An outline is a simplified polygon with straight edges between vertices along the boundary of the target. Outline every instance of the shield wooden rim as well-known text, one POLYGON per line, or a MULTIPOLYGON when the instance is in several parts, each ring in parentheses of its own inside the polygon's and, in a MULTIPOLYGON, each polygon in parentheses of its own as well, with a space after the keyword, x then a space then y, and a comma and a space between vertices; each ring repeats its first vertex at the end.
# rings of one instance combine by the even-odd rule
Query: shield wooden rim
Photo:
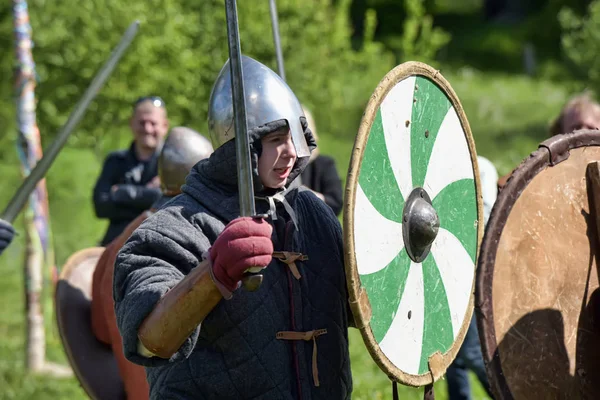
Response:
MULTIPOLYGON (((371 307, 367 294, 362 288, 356 262, 354 236, 354 210, 356 202, 356 192, 364 151, 376 113, 389 91, 399 82, 411 76, 422 76, 432 81, 445 93, 458 115, 468 146, 474 173, 478 214, 478 221, 483 221, 483 211, 476 151, 470 127, 462 106, 455 92, 439 71, 422 62, 406 62, 394 68, 381 80, 371 97, 362 118, 351 157, 346 184, 343 216, 345 269, 350 304, 356 326, 360 331, 368 351, 376 363, 391 379, 406 385, 417 387, 433 383, 441 377, 454 359, 463 341, 472 317, 474 301, 475 271, 466 315, 455 341, 447 352, 429 360, 430 370, 426 373, 419 375, 410 374, 403 371, 391 362, 381 350, 373 335, 370 325, 371 307)), ((483 235, 483 224, 479 223, 477 231, 477 243, 478 251, 483 235)), ((477 257, 474 264, 476 269, 478 262, 477 257)))
MULTIPOLYGON (((70 365, 83 389, 90 398, 95 399, 94 391, 89 387, 84 375, 80 370, 78 364, 73 356, 71 347, 68 343, 62 326, 59 322, 61 319, 61 308, 56 306, 56 298, 57 292, 55 292, 55 318, 63 348, 66 354, 70 365)), ((63 281, 69 282, 69 279, 73 271, 85 260, 93 257, 100 258, 106 248, 103 247, 93 247, 78 251, 70 256, 67 260, 61 271, 57 282, 56 291, 60 290, 59 287, 58 282, 63 281)), ((91 297, 91 287, 89 295, 91 297)))
POLYGON ((475 308, 483 355, 491 387, 497 399, 514 399, 503 373, 500 356, 497 350, 498 346, 495 328, 493 308, 493 296, 492 292, 495 263, 499 241, 514 205, 528 185, 540 172, 565 160, 570 156, 570 150, 582 147, 593 146, 600 146, 600 130, 583 130, 572 133, 558 135, 547 140, 540 144, 538 149, 532 153, 513 171, 506 184, 499 194, 489 219, 486 234, 481 245, 479 263, 476 274, 476 297, 475 308))

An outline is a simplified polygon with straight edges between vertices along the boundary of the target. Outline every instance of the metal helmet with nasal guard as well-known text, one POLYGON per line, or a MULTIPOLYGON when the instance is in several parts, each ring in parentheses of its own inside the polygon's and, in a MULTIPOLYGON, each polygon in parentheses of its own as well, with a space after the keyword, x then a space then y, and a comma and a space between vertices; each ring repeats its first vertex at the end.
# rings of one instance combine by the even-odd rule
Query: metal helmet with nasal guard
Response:
POLYGON ((209 140, 197 132, 187 127, 173 127, 169 133, 165 141, 158 160, 158 167, 162 190, 164 195, 171 196, 179 193, 181 187, 185 182, 186 177, 197 162, 210 156, 213 151, 213 148, 209 140))
MULTIPOLYGON (((310 152, 300 120, 304 115, 302 107, 295 95, 286 83, 273 71, 261 63, 247 56, 242 56, 242 67, 247 126, 249 130, 274 121, 285 119, 289 126, 292 139, 298 157, 310 157, 310 152)), ((210 96, 208 114, 208 129, 214 147, 218 148, 235 137, 233 106, 232 97, 230 60, 228 60, 219 73, 210 96)))

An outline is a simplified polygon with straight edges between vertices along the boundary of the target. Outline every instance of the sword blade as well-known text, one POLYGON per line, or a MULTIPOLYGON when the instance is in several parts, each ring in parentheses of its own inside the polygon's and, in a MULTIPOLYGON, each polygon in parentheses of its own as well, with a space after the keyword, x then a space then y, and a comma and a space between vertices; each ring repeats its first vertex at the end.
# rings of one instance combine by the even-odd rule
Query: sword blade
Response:
POLYGON ((255 209, 252 170, 251 165, 249 139, 247 129, 245 98, 243 83, 242 58, 241 53, 236 0, 225 0, 230 64, 232 83, 232 93, 235 128, 236 158, 238 177, 238 186, 240 202, 240 212, 241 216, 251 216, 256 214, 255 209))
MULTIPOLYGON (((232 94, 235 130, 236 156, 240 210, 240 216, 252 216, 256 215, 254 199, 253 181, 250 156, 249 137, 248 138, 242 64, 236 0, 225 0, 228 39, 232 86, 232 94)), ((264 277, 260 274, 252 274, 250 270, 242 278, 242 284, 247 291, 256 291, 260 286, 264 277)))

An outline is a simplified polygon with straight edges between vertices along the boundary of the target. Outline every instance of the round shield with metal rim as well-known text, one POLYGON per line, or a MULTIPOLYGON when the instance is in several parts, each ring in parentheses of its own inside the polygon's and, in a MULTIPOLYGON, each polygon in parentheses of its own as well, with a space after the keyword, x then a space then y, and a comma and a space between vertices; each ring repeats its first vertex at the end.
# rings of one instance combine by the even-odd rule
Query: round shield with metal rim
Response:
POLYGON ((491 385, 497 399, 560 398, 596 398, 600 393, 600 297, 597 263, 600 248, 598 240, 598 214, 600 199, 600 131, 585 130, 553 137, 545 142, 514 171, 499 195, 489 220, 481 251, 476 286, 476 304, 479 330, 491 385))
POLYGON ((95 247, 78 251, 71 256, 61 270, 55 293, 55 309, 57 323, 61 340, 70 364, 82 386, 90 398, 94 400, 125 399, 125 393, 123 384, 119 374, 117 363, 110 347, 97 340, 92 330, 91 319, 90 315, 91 311, 92 277, 97 263, 104 251, 104 247, 95 247))
POLYGON ((345 256, 350 300, 355 321, 372 356, 382 370, 392 379, 408 385, 420 386, 432 383, 444 374, 461 345, 472 315, 475 266, 483 225, 476 153, 468 122, 456 95, 448 83, 436 70, 422 63, 410 62, 398 66, 386 75, 374 92, 367 107, 356 139, 347 181, 344 216, 345 256))

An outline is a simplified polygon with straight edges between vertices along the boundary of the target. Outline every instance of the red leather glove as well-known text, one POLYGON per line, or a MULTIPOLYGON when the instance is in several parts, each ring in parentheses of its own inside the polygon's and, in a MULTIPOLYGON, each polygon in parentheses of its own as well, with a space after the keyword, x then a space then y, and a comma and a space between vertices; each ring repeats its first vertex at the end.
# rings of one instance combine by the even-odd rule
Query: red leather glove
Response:
POLYGON ((220 234, 209 251, 212 264, 214 278, 232 293, 236 289, 246 270, 253 267, 265 267, 272 261, 273 245, 271 240, 272 226, 262 218, 240 217, 230 222, 220 234))

